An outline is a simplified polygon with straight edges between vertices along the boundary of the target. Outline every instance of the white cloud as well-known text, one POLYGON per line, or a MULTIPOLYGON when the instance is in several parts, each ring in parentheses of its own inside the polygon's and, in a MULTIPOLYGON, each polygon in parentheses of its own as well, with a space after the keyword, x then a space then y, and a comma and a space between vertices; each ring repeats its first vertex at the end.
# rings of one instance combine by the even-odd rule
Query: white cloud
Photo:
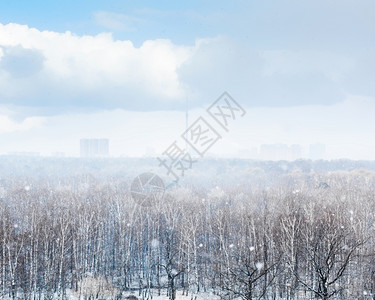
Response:
POLYGON ((9 133, 19 131, 28 131, 32 129, 40 128, 43 124, 44 119, 41 117, 29 117, 25 119, 21 122, 16 122, 13 120, 7 115, 0 115, 0 134, 7 133, 9 133))
POLYGON ((60 33, 49 31, 42 31, 17 24, 0 25, 0 103, 43 109, 51 114, 88 109, 112 109, 121 108, 127 110, 165 110, 184 109, 187 97, 192 107, 207 105, 219 94, 226 90, 250 106, 292 106, 318 104, 326 105, 340 102, 349 94, 356 94, 364 96, 375 96, 368 81, 373 70, 365 64, 359 65, 359 55, 345 52, 341 54, 333 51, 252 48, 233 39, 223 36, 213 38, 197 39, 194 45, 177 45, 169 40, 147 40, 139 47, 135 47, 131 41, 114 39, 111 33, 104 33, 93 36, 78 36, 70 32, 60 33), (25 63, 14 63, 20 61, 25 63))
MULTIPOLYGON (((178 78, 176 70, 192 53, 192 47, 174 45, 170 40, 153 40, 145 41, 138 49, 129 41, 115 41, 110 33, 99 34, 95 36, 78 36, 69 32, 59 33, 48 31, 43 31, 16 24, 0 25, 0 46, 4 49, 16 47, 21 54, 30 51, 44 58, 42 69, 32 76, 19 78, 0 65, 0 101, 21 105, 40 106, 59 106, 124 107, 143 109, 148 109, 140 106, 150 105, 151 109, 160 102, 173 103, 184 98, 184 90, 178 78), (146 99, 154 99, 150 101, 141 102, 146 99)), ((3 50, 0 62, 7 60, 7 52, 3 50)))

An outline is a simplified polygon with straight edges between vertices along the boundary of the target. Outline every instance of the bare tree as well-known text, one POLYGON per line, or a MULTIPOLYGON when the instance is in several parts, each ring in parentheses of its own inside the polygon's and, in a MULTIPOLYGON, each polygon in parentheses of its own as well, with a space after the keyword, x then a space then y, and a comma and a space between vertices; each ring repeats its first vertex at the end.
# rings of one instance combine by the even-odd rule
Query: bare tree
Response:
POLYGON ((313 280, 308 280, 302 277, 299 273, 295 272, 295 275, 300 283, 306 287, 309 291, 313 292, 315 296, 325 300, 331 298, 345 289, 345 284, 344 277, 348 275, 346 271, 349 266, 357 256, 357 250, 363 245, 365 241, 357 238, 353 235, 353 230, 336 215, 336 210, 328 208, 319 210, 319 216, 310 224, 305 225, 313 227, 312 236, 306 237, 309 242, 306 246, 303 246, 303 250, 305 262, 309 262, 311 267, 312 276, 313 280))

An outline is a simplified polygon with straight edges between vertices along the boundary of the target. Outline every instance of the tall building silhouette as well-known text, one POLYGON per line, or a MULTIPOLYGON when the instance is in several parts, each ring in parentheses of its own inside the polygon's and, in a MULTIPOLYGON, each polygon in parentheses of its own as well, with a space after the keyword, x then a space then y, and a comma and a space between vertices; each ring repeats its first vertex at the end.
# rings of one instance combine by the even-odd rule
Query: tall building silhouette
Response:
POLYGON ((109 155, 109 140, 107 139, 81 139, 80 142, 80 156, 83 157, 105 157, 109 155))
POLYGON ((293 144, 289 146, 285 144, 263 144, 260 148, 260 158, 266 160, 286 160, 293 161, 299 159, 303 157, 303 150, 301 146, 297 144, 293 144))

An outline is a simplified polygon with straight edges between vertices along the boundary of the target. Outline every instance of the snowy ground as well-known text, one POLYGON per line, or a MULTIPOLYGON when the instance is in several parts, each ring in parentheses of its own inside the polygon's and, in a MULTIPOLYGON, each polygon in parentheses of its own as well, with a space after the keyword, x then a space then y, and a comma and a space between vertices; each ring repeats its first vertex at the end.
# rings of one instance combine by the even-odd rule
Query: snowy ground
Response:
MULTIPOLYGON (((210 292, 205 292, 197 294, 198 293, 188 293, 188 295, 182 291, 177 291, 176 296, 176 300, 220 300, 220 297, 210 292)), ((139 292, 126 292, 122 294, 122 299, 136 300, 137 299, 161 300, 165 300, 169 299, 165 291, 161 291, 160 297, 157 290, 152 290, 149 296, 139 296, 139 292)), ((67 293, 68 300, 73 300, 88 299, 88 297, 81 295, 81 297, 73 291, 69 290, 67 293)), ((114 299, 117 297, 110 295, 103 295, 97 299, 114 299)))

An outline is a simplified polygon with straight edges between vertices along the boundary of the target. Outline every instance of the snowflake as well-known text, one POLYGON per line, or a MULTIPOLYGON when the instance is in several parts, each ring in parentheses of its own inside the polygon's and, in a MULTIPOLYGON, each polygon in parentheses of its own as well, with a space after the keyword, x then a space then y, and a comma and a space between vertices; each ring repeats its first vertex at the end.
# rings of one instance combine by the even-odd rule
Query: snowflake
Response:
POLYGON ((264 265, 262 262, 257 262, 255 265, 258 271, 261 271, 259 270, 263 269, 264 265))
POLYGON ((154 249, 158 247, 159 245, 159 241, 157 239, 153 239, 151 242, 151 247, 154 249))

